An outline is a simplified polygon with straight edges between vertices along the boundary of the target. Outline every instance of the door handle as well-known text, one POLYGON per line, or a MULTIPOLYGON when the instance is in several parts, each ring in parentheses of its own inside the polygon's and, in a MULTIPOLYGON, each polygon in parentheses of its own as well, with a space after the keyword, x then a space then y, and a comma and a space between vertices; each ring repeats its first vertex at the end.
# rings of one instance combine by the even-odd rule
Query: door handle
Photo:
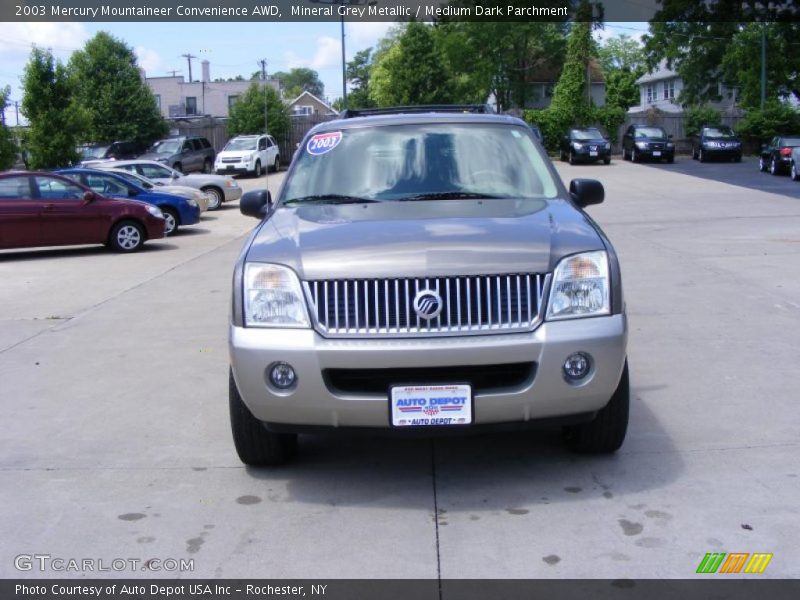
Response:
POLYGON ((46 204, 43 206, 43 210, 49 212, 54 211, 55 209, 55 204, 49 203, 51 204, 46 204))

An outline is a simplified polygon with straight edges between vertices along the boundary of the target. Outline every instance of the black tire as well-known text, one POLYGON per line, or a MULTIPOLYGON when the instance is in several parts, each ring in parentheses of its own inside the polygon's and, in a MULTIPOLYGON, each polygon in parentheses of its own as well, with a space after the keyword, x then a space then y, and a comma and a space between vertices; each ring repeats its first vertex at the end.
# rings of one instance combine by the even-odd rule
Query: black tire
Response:
POLYGON ((601 454, 614 452, 622 446, 626 434, 629 417, 630 389, 627 360, 617 387, 607 405, 599 411, 592 421, 565 428, 566 440, 570 449, 576 452, 590 454, 601 454))
POLYGON ((780 174, 779 168, 777 162, 773 156, 772 158, 769 165, 769 172, 774 176, 776 176, 780 174))
POLYGON ((636 163, 640 162, 641 158, 637 153, 635 147, 631 147, 631 161, 635 163, 636 163))
POLYGON ((763 156, 761 156, 759 160, 759 170, 762 172, 767 172, 768 168, 767 162, 763 156))
POLYGON ((277 154, 274 162, 273 165, 273 172, 277 173, 280 169, 280 158, 277 154))
POLYGON ((667 156, 667 163, 671 164, 674 163, 675 158, 674 155, 674 154, 667 156))
POLYGON ((205 193, 208 198, 208 210, 213 211, 218 210, 222 205, 224 198, 224 193, 218 188, 211 186, 200 189, 204 193, 205 193))
POLYGON ((568 161, 570 165, 575 165, 576 163, 575 156, 574 158, 574 153, 571 151, 569 152, 568 161))
POLYGON ((116 252, 123 253, 132 253, 140 250, 146 239, 144 228, 138 223, 130 220, 118 222, 109 233, 108 246, 116 252))
POLYGON ((566 155, 563 149, 559 151, 559 158, 561 162, 566 162, 566 155))
POLYGON ((698 153, 696 148, 694 146, 692 149, 692 159, 694 160, 698 160, 698 153))
POLYGON ((254 177, 258 178, 262 176, 262 168, 260 160, 257 160, 255 166, 253 174, 254 177))
POLYGON ((611 158, 609 157, 603 159, 603 164, 605 165, 609 165, 611 161, 611 158))
POLYGON ((173 209, 169 208, 161 208, 165 218, 165 235, 168 236, 174 235, 178 230, 180 225, 180 219, 177 213, 173 209))
POLYGON ((625 149, 624 146, 622 152, 624 162, 625 161, 630 160, 628 153, 625 149))
POLYGON ((247 465, 258 466, 273 466, 286 463, 296 454, 297 446, 297 434, 279 434, 268 431, 262 422, 255 418, 244 403, 239 393, 231 371, 229 371, 229 400, 231 425, 234 444, 240 460, 247 465))
POLYGON ((211 160, 207 158, 207 159, 204 160, 202 172, 206 174, 212 173, 213 171, 213 165, 211 160))
POLYGON ((795 162, 793 161, 792 160, 790 174, 792 180, 795 181, 800 181, 800 171, 797 167, 795 162))
POLYGON ((703 151, 701 147, 698 152, 698 160, 702 163, 708 162, 707 161, 707 157, 703 151))

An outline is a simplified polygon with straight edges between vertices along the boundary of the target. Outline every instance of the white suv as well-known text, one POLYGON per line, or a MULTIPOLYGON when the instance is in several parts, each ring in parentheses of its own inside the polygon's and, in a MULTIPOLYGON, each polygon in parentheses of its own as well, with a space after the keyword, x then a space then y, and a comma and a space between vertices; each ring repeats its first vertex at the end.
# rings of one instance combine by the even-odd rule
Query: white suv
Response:
POLYGON ((280 168, 279 150, 276 142, 272 136, 266 135, 243 135, 231 139, 217 156, 215 162, 215 172, 222 175, 227 174, 245 173, 260 177, 265 169, 271 168, 276 171, 280 168))

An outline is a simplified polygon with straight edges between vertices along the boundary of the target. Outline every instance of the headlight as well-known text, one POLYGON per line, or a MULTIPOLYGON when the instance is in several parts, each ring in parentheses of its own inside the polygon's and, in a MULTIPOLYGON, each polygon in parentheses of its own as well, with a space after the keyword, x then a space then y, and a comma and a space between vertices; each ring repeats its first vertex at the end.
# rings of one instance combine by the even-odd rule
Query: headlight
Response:
POLYGON ((197 207, 198 205, 194 198, 187 198, 186 201, 191 207, 197 207))
POLYGON ((608 259, 605 251, 595 251, 570 256, 561 260, 556 267, 554 274, 547 312, 547 320, 553 320, 610 314, 610 301, 608 267, 608 259))
POLYGON ((636 147, 643 150, 646 149, 647 149, 647 142, 636 142, 636 147))
POLYGON ((244 273, 244 317, 246 326, 257 327, 308 328, 309 324, 306 306, 299 281, 295 273, 286 267, 261 263, 246 263, 244 273))
POLYGON ((579 150, 583 148, 583 143, 573 142, 573 145, 574 149, 579 150))
POLYGON ((238 183, 235 180, 231 179, 226 179, 225 182, 225 186, 228 187, 234 188, 238 187, 238 183))
POLYGON ((155 217, 164 219, 164 215, 160 209, 156 206, 151 205, 147 205, 146 208, 149 213, 155 217))
POLYGON ((606 142, 605 145, 605 149, 610 149, 611 147, 611 146, 610 142, 606 142))
POLYGON ((667 142, 666 145, 667 148, 669 148, 673 147, 674 144, 671 142, 667 142))

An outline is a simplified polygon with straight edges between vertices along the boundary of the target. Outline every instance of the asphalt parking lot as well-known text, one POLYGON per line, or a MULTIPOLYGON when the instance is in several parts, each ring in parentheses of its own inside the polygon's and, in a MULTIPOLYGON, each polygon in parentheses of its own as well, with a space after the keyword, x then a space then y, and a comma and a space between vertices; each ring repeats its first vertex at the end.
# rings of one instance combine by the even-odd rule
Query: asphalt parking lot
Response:
MULTIPOLYGON (((800 539, 800 449, 796 359, 800 325, 800 184, 758 173, 750 162, 707 166, 779 188, 760 191, 755 183, 737 185, 683 156, 673 165, 633 165, 616 157, 610 166, 558 166, 563 178, 596 177, 606 185, 606 203, 588 209, 616 245, 621 260, 631 329, 629 353, 633 390, 629 436, 621 451, 612 457, 579 457, 566 451, 555 432, 423 440, 303 437, 298 462, 276 470, 245 469, 237 459, 230 437, 227 402, 227 321, 231 267, 254 220, 240 216, 235 204, 208 215, 197 226, 127 257, 97 248, 0 252, 0 390, 4 425, 0 445, 0 577, 59 577, 64 572, 17 571, 14 557, 34 553, 66 558, 194 559, 193 577, 446 578, 691 578, 706 552, 771 552, 775 556, 762 577, 800 577, 796 540, 800 539)), ((124 572, 92 576, 181 576, 177 573, 124 572)), ((243 186, 255 187, 264 180, 244 179, 243 186)))

